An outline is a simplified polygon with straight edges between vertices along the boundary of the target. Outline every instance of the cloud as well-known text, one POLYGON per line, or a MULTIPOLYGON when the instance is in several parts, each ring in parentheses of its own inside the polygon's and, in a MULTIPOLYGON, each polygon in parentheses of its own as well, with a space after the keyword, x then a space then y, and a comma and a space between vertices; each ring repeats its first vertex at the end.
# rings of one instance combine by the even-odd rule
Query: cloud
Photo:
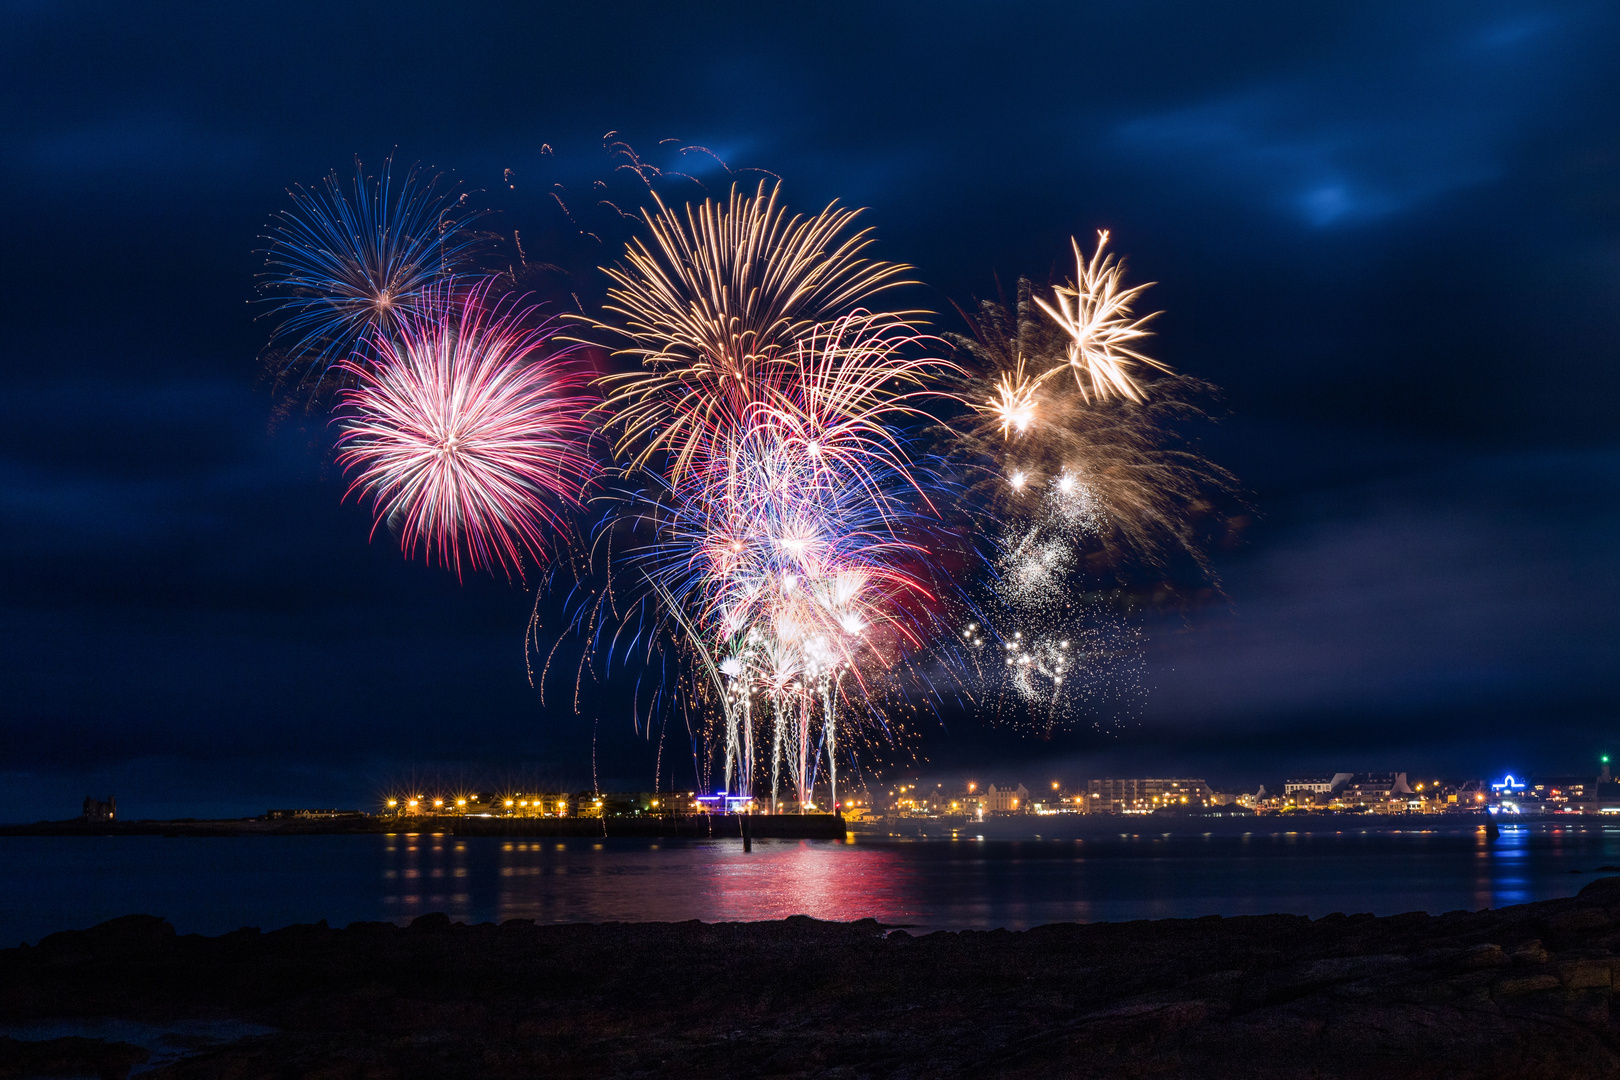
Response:
POLYGON ((1118 131, 1122 145, 1170 161, 1173 167, 1206 169, 1210 181, 1229 185, 1285 214, 1319 227, 1396 215, 1447 192, 1490 181, 1502 173, 1491 135, 1491 117, 1436 114, 1403 118, 1347 116, 1333 117, 1306 87, 1273 88, 1128 122, 1118 131))
POLYGON ((113 176, 128 181, 159 182, 202 174, 241 173, 257 162, 261 152, 257 141, 245 135, 212 130, 191 120, 167 112, 111 116, 64 130, 42 134, 21 144, 16 157, 30 171, 53 178, 103 181, 113 176))
POLYGON ((58 556, 92 549, 123 550, 228 532, 231 503, 261 497, 273 488, 286 488, 301 479, 294 462, 276 459, 277 446, 264 432, 263 401, 242 384, 220 379, 178 379, 146 384, 129 380, 65 382, 36 387, 14 387, 0 406, 0 522, 6 526, 0 548, 12 556, 58 556))
POLYGON ((1620 609, 1620 569, 1613 559, 1613 539, 1620 527, 1620 451, 1484 458, 1403 481, 1337 491, 1315 505, 1315 517, 1230 574, 1231 612, 1181 632, 1159 631, 1150 660, 1157 686, 1148 703, 1149 724, 1201 729, 1308 729, 1314 717, 1461 714, 1514 708, 1528 714, 1576 711, 1602 694, 1620 658, 1612 623, 1620 609))
MULTIPOLYGON (((1561 88, 1560 72, 1526 55, 1529 49, 1571 44, 1559 33, 1575 20, 1543 12, 1430 31, 1403 25, 1379 27, 1389 37, 1388 54, 1372 65, 1360 44, 1308 73, 1273 74, 1237 91, 1123 120, 1113 134, 1116 146, 1143 164, 1317 228, 1348 225, 1403 215, 1446 194, 1498 180, 1511 168, 1511 145, 1537 117, 1541 101, 1561 88)), ((1577 46, 1566 59, 1579 68, 1587 57, 1577 46)))

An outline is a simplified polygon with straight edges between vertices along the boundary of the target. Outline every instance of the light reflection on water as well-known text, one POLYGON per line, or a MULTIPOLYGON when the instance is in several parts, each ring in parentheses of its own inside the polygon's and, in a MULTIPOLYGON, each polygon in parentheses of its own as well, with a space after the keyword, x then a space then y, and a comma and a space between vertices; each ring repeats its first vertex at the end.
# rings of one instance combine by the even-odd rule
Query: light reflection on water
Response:
POLYGON ((460 838, 436 833, 318 837, 169 838, 151 837, 0 838, 0 853, 18 886, 0 893, 0 944, 139 911, 166 916, 183 932, 219 933, 247 924, 268 929, 300 921, 408 920, 438 910, 459 921, 719 921, 769 919, 801 914, 828 919, 870 918, 925 928, 1022 927, 1050 922, 1251 914, 1480 909, 1574 894, 1600 866, 1620 864, 1620 828, 1595 823, 1508 825, 1494 841, 1476 829, 1264 829, 1253 823, 1247 832, 1128 832, 1057 839, 957 839, 818 841, 757 840, 748 854, 737 840, 460 838))

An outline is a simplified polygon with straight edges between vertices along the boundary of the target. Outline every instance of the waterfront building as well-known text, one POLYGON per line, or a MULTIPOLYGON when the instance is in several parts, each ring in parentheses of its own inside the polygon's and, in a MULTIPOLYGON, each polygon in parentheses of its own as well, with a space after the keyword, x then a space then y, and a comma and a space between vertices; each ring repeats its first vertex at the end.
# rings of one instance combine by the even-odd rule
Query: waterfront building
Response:
POLYGON ((1214 793, 1202 778, 1134 779, 1103 778, 1090 780, 1088 796, 1089 802, 1088 813, 1140 814, 1171 807, 1201 807, 1210 805, 1214 793))
POLYGON ((1023 784, 1005 787, 992 784, 982 787, 976 782, 969 782, 961 793, 949 800, 949 808, 940 811, 945 814, 983 818, 988 815, 1024 813, 1030 811, 1030 798, 1028 790, 1023 784))
POLYGON ((1602 773, 1582 788, 1580 794, 1568 796, 1563 809, 1569 812, 1612 814, 1620 813, 1620 784, 1610 779, 1608 766, 1605 761, 1602 773))
POLYGON ((1410 808, 1408 804, 1414 793, 1404 772, 1392 773, 1357 773, 1344 783, 1335 794, 1334 803, 1348 809, 1360 809, 1372 812, 1405 812, 1410 808))
POLYGON ((1331 796, 1352 779, 1354 774, 1346 772, 1292 778, 1285 780, 1283 792, 1284 796, 1294 796, 1302 803, 1316 801, 1316 796, 1331 796))
POLYGON ((1533 797, 1544 800, 1560 810, 1572 802, 1582 803, 1596 793, 1597 779, 1592 776, 1543 776, 1537 775, 1528 782, 1528 793, 1533 797))
POLYGON ((1060 781, 1052 781, 1049 789, 1037 791, 1030 796, 1028 804, 1029 813, 1044 814, 1083 812, 1086 800, 1084 792, 1078 797, 1066 791, 1060 781))
POLYGON ((383 814, 390 816, 439 816, 472 815, 487 816, 501 812, 500 804, 503 797, 491 792, 473 792, 462 790, 416 791, 401 795, 393 795, 385 800, 383 814))
POLYGON ((310 820, 366 817, 365 813, 361 811, 324 808, 282 808, 267 810, 263 818, 270 820, 284 820, 293 819, 310 820))
POLYGON ((86 796, 83 802, 82 818, 86 821, 95 822, 112 822, 116 816, 116 797, 110 794, 105 800, 98 799, 92 796, 86 796))
POLYGON ((660 792, 644 792, 637 795, 639 812, 662 816, 692 814, 701 812, 695 791, 664 791, 660 792))
POLYGON ((980 804, 986 814, 1006 814, 1027 812, 1029 804, 1029 793, 1026 787, 1020 784, 1010 788, 1000 788, 992 783, 986 789, 980 804))
MULTIPOLYGON (((709 795, 694 796, 693 803, 694 808, 691 812, 705 814, 738 814, 753 813, 760 808, 756 799, 752 796, 739 793, 721 792, 709 795)), ((794 814, 814 811, 813 804, 807 809, 801 808, 796 800, 781 799, 779 803, 779 813, 794 814)))
POLYGON ((835 808, 835 812, 839 813, 849 822, 856 822, 865 821, 875 816, 877 812, 872 800, 864 795, 843 801, 835 808))
POLYGON ((950 812, 944 808, 949 801, 944 798, 942 785, 936 784, 932 789, 914 782, 897 784, 889 790, 887 810, 890 814, 912 817, 936 816, 943 812, 950 812))
POLYGON ((501 816, 522 817, 567 817, 573 804, 572 799, 567 794, 513 791, 502 794, 495 800, 492 812, 501 816))
POLYGON ((1620 784, 1613 781, 1607 756, 1601 758, 1601 770, 1595 775, 1537 775, 1527 780, 1523 801, 1540 800, 1545 812, 1590 813, 1620 813, 1620 784))

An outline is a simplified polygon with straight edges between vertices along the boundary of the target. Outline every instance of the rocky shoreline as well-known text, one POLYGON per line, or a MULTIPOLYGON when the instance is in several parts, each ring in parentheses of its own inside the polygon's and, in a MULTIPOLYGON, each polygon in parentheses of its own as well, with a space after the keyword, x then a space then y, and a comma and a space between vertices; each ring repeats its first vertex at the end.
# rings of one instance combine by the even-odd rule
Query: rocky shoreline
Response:
MULTIPOLYGON (((142 1075, 160 1080, 483 1077, 888 1077, 1379 1078, 1620 1078, 1620 1026, 1610 1012, 1620 953, 1620 876, 1592 881, 1577 897, 1473 913, 1306 917, 1284 915, 1046 926, 1023 932, 941 932, 919 937, 871 921, 827 923, 801 918, 754 924, 459 925, 430 914, 403 928, 381 922, 181 937, 162 919, 136 915, 0 953, 0 1016, 10 1028, 119 1020, 157 1031, 183 1022, 249 1025, 261 1033, 227 1042, 196 1039, 183 1056, 142 1075)), ((0 1039, 0 1077, 88 1075, 123 1077, 149 1059, 150 1050, 114 1039, 0 1039)))

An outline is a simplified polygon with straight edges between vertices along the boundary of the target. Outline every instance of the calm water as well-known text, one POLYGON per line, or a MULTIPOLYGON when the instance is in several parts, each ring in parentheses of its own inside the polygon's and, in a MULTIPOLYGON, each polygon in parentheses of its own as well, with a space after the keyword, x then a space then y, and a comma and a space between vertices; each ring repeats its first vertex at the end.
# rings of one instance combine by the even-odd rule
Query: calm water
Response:
POLYGON ((552 840, 405 834, 382 836, 193 838, 132 837, 0 838, 8 885, 0 894, 0 944, 15 942, 137 911, 167 916, 181 932, 221 933, 245 925, 269 929, 297 922, 410 919, 437 910, 468 922, 525 918, 541 921, 754 920, 804 914, 832 920, 867 917, 928 929, 1026 927, 1043 923, 1281 912, 1308 914, 1481 909, 1574 894, 1601 865, 1620 865, 1620 827, 1595 824, 1508 826, 1494 843, 1474 829, 1197 833, 1141 832, 1058 840, 758 841, 747 855, 738 841, 552 840))

